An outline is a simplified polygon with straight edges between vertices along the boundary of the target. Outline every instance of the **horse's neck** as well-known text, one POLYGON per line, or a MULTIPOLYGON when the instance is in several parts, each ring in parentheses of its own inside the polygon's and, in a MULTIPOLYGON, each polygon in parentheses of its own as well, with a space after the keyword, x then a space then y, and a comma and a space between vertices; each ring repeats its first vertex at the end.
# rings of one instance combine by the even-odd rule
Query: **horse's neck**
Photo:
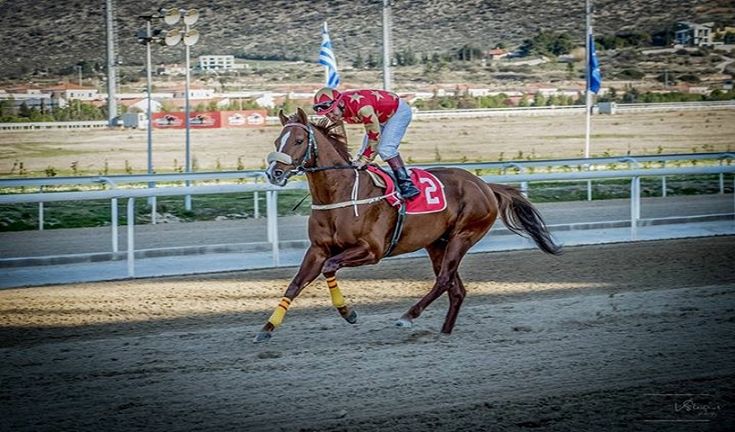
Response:
MULTIPOLYGON (((352 192, 356 179, 355 171, 350 169, 327 169, 329 170, 320 171, 307 174, 312 200, 316 204, 328 204, 352 200, 352 192)), ((316 166, 321 167, 343 166, 348 164, 330 144, 320 146, 316 166)), ((359 189, 364 192, 368 182, 363 180, 368 178, 361 173, 359 174, 361 184, 359 189)))

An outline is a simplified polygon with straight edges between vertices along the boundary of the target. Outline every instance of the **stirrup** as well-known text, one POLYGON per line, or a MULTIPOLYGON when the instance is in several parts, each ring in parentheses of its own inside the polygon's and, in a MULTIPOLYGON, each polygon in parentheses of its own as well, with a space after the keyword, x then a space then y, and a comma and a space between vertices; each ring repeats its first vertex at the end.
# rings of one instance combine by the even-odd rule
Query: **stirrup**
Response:
POLYGON ((401 193, 401 197, 407 200, 413 199, 419 195, 420 195, 420 191, 411 183, 411 186, 405 186, 403 187, 399 186, 399 189, 401 193))

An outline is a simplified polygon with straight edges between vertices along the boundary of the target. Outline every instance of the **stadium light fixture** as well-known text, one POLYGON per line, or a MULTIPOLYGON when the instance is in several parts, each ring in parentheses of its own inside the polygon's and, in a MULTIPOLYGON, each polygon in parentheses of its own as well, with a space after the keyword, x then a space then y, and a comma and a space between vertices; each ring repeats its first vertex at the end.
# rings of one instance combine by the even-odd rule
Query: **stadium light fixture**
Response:
POLYGON ((180 21, 181 17, 181 11, 178 9, 168 9, 160 8, 159 12, 165 24, 171 26, 175 25, 180 21))
POLYGON ((198 41, 200 37, 200 33, 195 29, 192 29, 188 31, 183 35, 183 42, 185 46, 189 47, 195 45, 198 41))
POLYGON ((190 10, 183 11, 183 20, 185 25, 187 26, 191 26, 195 24, 198 20, 199 18, 199 11, 196 9, 188 9, 190 10))

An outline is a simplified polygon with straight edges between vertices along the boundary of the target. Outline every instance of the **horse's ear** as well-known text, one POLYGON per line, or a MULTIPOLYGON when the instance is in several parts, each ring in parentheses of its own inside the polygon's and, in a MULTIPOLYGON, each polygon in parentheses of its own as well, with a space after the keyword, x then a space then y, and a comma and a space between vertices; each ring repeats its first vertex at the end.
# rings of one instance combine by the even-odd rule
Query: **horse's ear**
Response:
POLYGON ((282 109, 280 111, 279 109, 279 114, 278 114, 282 125, 284 126, 287 124, 288 120, 288 119, 285 115, 282 109))
POLYGON ((307 114, 303 111, 303 109, 299 107, 297 110, 297 117, 300 123, 307 125, 308 123, 308 118, 307 114))

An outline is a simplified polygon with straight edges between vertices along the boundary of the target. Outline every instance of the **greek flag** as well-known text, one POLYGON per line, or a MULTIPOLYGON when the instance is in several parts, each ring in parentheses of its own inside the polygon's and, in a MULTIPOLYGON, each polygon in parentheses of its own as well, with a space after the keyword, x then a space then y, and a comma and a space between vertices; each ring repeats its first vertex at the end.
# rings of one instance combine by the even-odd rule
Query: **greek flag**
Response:
POLYGON ((319 61, 318 63, 324 65, 327 71, 326 76, 326 87, 337 88, 340 83, 340 78, 337 69, 336 59, 332 47, 331 41, 329 36, 326 22, 324 22, 322 29, 322 41, 320 50, 319 61))
POLYGON ((588 69, 588 88, 591 92, 596 93, 600 90, 602 77, 601 76, 599 61, 596 54, 595 47, 594 39, 592 33, 589 34, 590 42, 589 40, 590 51, 588 59, 589 63, 587 67, 588 69))

